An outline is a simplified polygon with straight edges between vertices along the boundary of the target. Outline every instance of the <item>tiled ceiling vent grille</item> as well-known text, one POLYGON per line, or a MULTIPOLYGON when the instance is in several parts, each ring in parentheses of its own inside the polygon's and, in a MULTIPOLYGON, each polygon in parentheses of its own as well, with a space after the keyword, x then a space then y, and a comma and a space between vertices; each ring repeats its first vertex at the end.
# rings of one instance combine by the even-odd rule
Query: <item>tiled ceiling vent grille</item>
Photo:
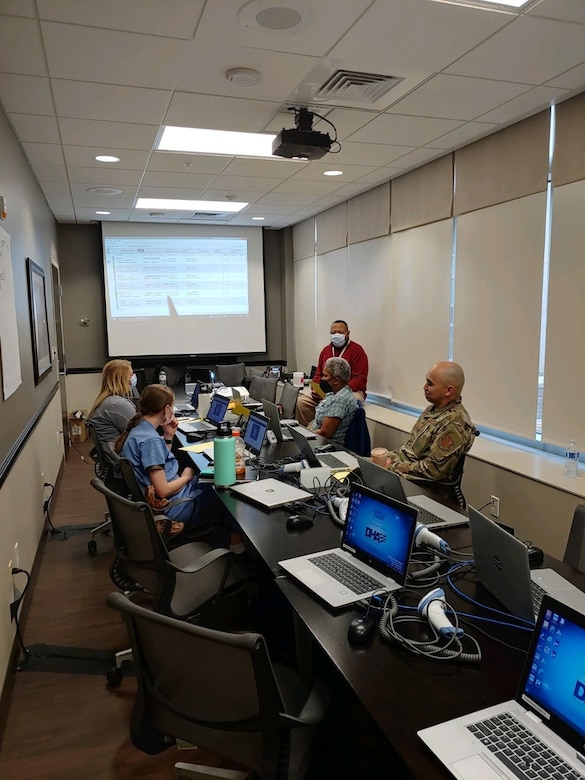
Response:
POLYGON ((343 70, 336 70, 322 85, 316 94, 312 95, 312 99, 316 101, 345 100, 367 104, 373 104, 386 94, 401 82, 404 78, 391 76, 343 70))
POLYGON ((192 220, 207 221, 227 221, 234 217, 234 213, 230 212, 194 212, 188 219, 192 220))

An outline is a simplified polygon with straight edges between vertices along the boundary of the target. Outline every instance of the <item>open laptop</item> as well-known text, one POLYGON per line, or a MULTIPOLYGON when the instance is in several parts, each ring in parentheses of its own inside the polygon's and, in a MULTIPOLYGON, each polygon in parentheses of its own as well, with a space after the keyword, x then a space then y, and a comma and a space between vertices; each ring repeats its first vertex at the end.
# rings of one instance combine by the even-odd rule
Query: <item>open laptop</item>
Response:
POLYGON ((251 411, 247 419, 244 431, 243 438, 246 450, 257 456, 258 456, 263 446, 268 428, 269 421, 264 415, 251 411))
POLYGON ((585 654, 585 615, 561 602, 546 595, 540 611, 515 699, 419 731, 418 735, 451 773, 460 780, 493 780, 525 778, 565 778, 572 780, 585 778, 585 720, 583 712, 585 696, 584 662, 585 654), (500 734, 495 742, 489 735, 494 728, 499 728, 500 734), (545 771, 552 759, 553 765, 550 772, 545 771))
POLYGON ((297 501, 302 501, 313 498, 313 494, 295 487, 287 483, 271 478, 232 485, 229 489, 238 496, 251 501, 269 510, 297 501))
POLYGON ((281 567, 332 607, 342 607, 380 592, 388 592, 400 589, 405 584, 417 517, 417 510, 360 485, 352 485, 340 547, 294 558, 278 561, 281 567))
POLYGON ((357 456, 361 473, 365 484, 370 488, 416 507, 419 511, 418 520, 431 529, 435 530, 464 525, 469 522, 467 517, 424 495, 406 496, 399 475, 384 468, 363 457, 357 456))
POLYGON ((324 467, 332 469, 339 469, 354 470, 358 468, 359 464, 356 457, 344 451, 336 451, 333 453, 316 453, 312 448, 309 442, 302 433, 298 432, 298 428, 287 426, 293 440, 299 448, 304 458, 311 468, 317 468, 324 467))
POLYGON ((227 410, 230 399, 217 393, 216 393, 212 400, 205 420, 201 420, 189 423, 185 423, 179 422, 178 429, 183 433, 204 432, 215 431, 224 418, 227 410))
POLYGON ((585 611, 585 593, 551 569, 530 569, 528 551, 526 545, 474 508, 469 506, 470 524, 475 568, 478 581, 500 602, 513 614, 526 620, 533 622, 538 614, 541 601, 545 593, 585 611))
POLYGON ((174 413, 178 413, 193 412, 197 410, 198 402, 198 397, 200 389, 199 383, 196 383, 191 398, 190 402, 176 403, 173 408, 174 413))
POLYGON ((279 441, 291 441, 293 438, 289 431, 292 426, 298 433, 309 439, 316 439, 316 434, 305 427, 300 427, 296 421, 288 420, 283 426, 277 404, 271 402, 266 399, 262 399, 262 405, 263 411, 269 420, 269 427, 279 441))

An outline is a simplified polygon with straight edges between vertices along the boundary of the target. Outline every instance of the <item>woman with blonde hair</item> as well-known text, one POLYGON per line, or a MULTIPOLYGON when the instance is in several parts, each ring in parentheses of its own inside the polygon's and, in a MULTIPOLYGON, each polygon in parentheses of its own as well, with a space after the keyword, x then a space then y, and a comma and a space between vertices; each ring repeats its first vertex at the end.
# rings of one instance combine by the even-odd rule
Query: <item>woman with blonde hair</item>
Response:
POLYGON ((173 499, 173 505, 164 508, 165 515, 174 521, 192 527, 200 522, 224 515, 223 520, 230 528, 232 549, 237 553, 243 547, 241 533, 231 517, 226 518, 222 505, 212 489, 202 489, 197 486, 198 478, 193 468, 185 467, 181 472, 178 461, 171 449, 178 422, 173 412, 175 399, 173 391, 167 386, 152 384, 145 388, 140 397, 140 412, 133 415, 127 424, 125 432, 120 435, 115 444, 115 451, 129 461, 141 488, 145 494, 153 487, 156 499, 173 499), (162 438, 157 431, 159 427, 164 431, 162 438), (176 499, 187 499, 176 504, 176 499))
POLYGON ((114 359, 107 362, 103 368, 101 389, 93 404, 88 416, 98 438, 102 442, 113 442, 124 431, 129 420, 136 412, 134 404, 129 400, 128 395, 130 391, 133 374, 132 364, 127 360, 119 359, 114 359))

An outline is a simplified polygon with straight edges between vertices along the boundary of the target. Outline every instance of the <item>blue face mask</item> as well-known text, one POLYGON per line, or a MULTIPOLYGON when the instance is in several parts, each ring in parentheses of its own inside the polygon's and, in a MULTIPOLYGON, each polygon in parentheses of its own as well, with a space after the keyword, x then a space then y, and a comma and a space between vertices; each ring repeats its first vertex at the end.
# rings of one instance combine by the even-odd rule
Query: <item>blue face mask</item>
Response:
POLYGON ((137 385, 137 377, 135 373, 134 372, 131 376, 130 381, 130 386, 132 387, 136 387, 137 385))
POLYGON ((331 344, 336 348, 341 348, 345 346, 346 340, 346 335, 338 333, 334 333, 330 335, 331 344))

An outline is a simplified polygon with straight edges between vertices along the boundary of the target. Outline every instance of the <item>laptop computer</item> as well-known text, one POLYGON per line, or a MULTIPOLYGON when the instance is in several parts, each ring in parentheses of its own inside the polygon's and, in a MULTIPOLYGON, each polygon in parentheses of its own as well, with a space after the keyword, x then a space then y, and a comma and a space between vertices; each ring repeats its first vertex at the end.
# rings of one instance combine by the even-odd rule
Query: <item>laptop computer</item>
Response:
POLYGON ((308 429, 300 426, 296 421, 287 421, 286 425, 283 425, 277 404, 271 402, 266 399, 262 399, 262 405, 263 411, 269 421, 269 428, 275 435, 278 441, 291 441, 293 438, 289 431, 292 426, 298 433, 309 439, 316 439, 316 434, 308 429))
POLYGON ((196 411, 198 403, 198 399, 200 388, 199 383, 196 383, 194 389, 192 393, 190 402, 178 403, 174 404, 173 411, 176 413, 192 412, 196 411))
POLYGON ((245 483, 236 484, 230 487, 231 491, 241 497, 249 500, 267 509, 273 509, 297 501, 303 501, 314 497, 311 493, 293 486, 287 483, 271 478, 252 481, 245 483))
POLYGON ((585 615, 562 602, 546 596, 541 607, 515 698, 500 704, 419 731, 418 735, 455 778, 462 780, 537 778, 568 778, 575 780, 585 778, 585 720, 583 712, 585 696, 583 661, 585 657, 585 615), (495 728, 500 728, 500 736, 495 744, 489 734, 495 728), (545 766, 552 761, 553 766, 548 774, 545 766))
POLYGON ((197 421, 190 423, 185 423, 179 422, 178 429, 183 433, 204 432, 215 431, 224 418, 227 410, 230 399, 217 393, 216 392, 209 408, 206 419, 197 421))
POLYGON ((418 520, 429 528, 434 530, 465 525, 469 522, 467 517, 424 495, 406 496, 399 475, 384 468, 363 457, 357 456, 361 473, 365 484, 369 487, 393 498, 416 507, 419 511, 418 520))
POLYGON ((243 434, 243 439, 246 450, 258 456, 262 448, 268 428, 269 421, 264 415, 251 411, 248 417, 243 434))
POLYGON ((359 467, 356 457, 344 451, 336 451, 333 453, 315 453, 306 437, 294 427, 287 426, 293 440, 297 445, 308 464, 311 468, 326 467, 332 469, 339 469, 354 470, 359 467))
POLYGON ((470 523, 475 569, 478 581, 500 602, 513 614, 528 621, 535 622, 544 593, 550 595, 579 609, 585 610, 585 593, 551 569, 530 569, 528 551, 526 545, 474 508, 469 506, 470 523))
POLYGON ((352 485, 341 543, 337 548, 280 561, 279 565, 321 599, 334 608, 342 607, 370 597, 374 593, 395 591, 403 587, 406 580, 417 516, 417 510, 360 485, 352 485))

